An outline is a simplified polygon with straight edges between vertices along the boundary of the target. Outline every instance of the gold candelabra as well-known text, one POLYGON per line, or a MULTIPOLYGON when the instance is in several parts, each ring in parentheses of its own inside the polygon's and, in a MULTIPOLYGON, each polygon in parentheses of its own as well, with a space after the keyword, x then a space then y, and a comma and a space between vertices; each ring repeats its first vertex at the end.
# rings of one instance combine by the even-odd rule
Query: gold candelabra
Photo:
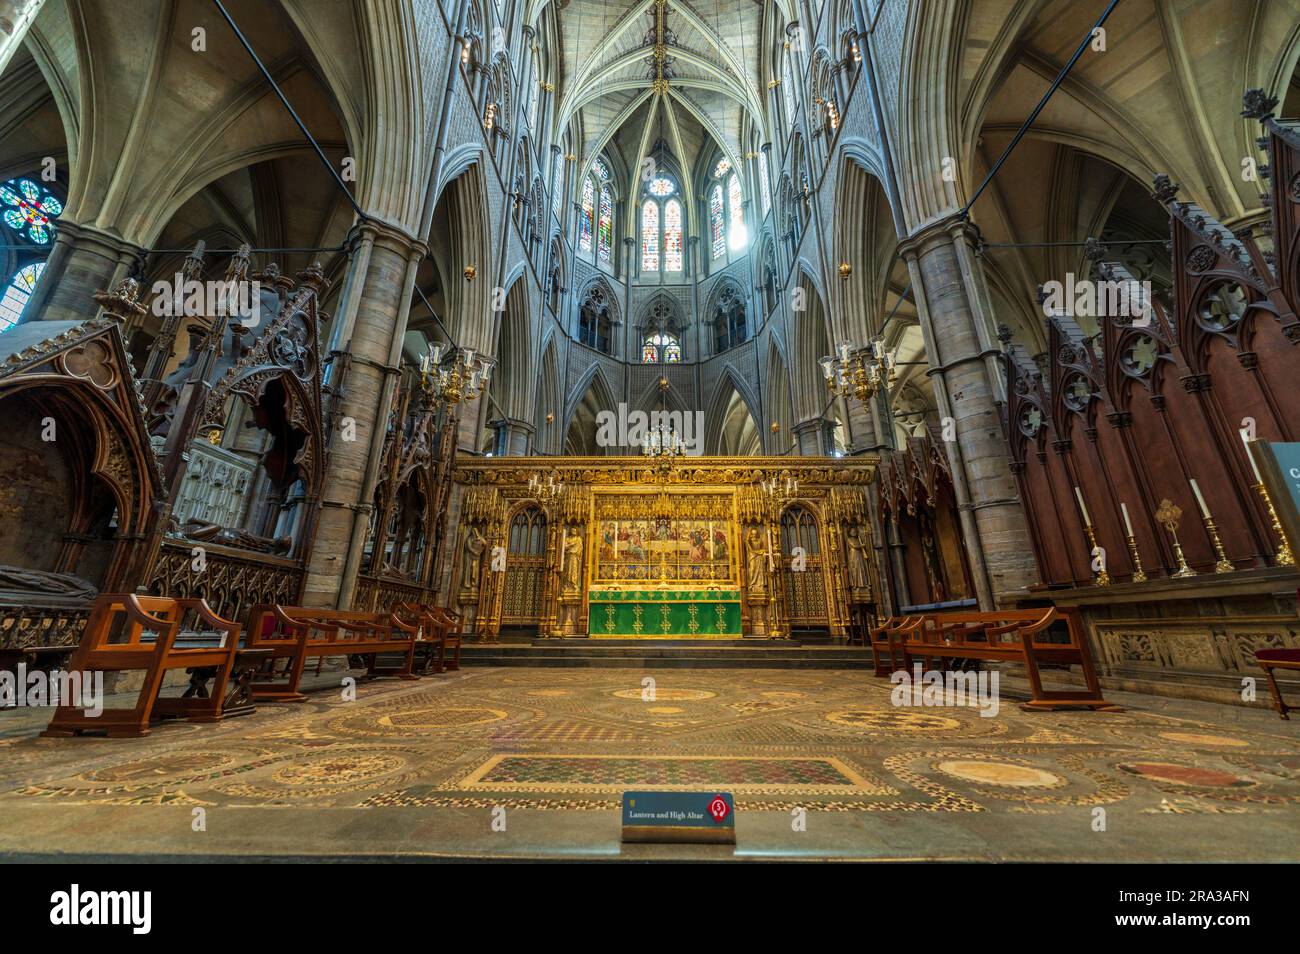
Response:
POLYGON ((424 394, 436 405, 454 406, 463 400, 472 401, 487 387, 491 369, 490 363, 472 349, 460 349, 452 356, 447 355, 442 344, 434 344, 420 362, 420 386, 424 394), (448 356, 447 367, 442 365, 448 356))
POLYGON ((842 397, 854 396, 864 405, 881 390, 892 386, 896 380, 895 355, 885 348, 883 339, 875 336, 866 349, 855 349, 847 343, 840 343, 837 354, 823 357, 819 361, 829 390, 832 394, 842 397))
POLYGON ((1181 508, 1174 504, 1169 499, 1165 498, 1161 502, 1155 514, 1156 518, 1171 534, 1174 553, 1178 568, 1176 572, 1172 574, 1172 578, 1188 578, 1198 574, 1188 564, 1176 534, 1182 514, 1181 508))

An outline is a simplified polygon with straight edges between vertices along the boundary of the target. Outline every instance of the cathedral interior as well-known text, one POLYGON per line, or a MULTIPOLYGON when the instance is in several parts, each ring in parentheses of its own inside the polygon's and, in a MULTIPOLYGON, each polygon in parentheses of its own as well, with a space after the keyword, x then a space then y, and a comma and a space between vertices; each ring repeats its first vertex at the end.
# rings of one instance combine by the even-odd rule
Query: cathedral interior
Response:
POLYGON ((0 818, 2 858, 117 858, 728 859, 1169 862, 1300 860, 1300 737, 1287 711, 1300 689, 1300 0, 0 0, 0 818), (699 829, 629 824, 629 796, 712 800, 699 829))

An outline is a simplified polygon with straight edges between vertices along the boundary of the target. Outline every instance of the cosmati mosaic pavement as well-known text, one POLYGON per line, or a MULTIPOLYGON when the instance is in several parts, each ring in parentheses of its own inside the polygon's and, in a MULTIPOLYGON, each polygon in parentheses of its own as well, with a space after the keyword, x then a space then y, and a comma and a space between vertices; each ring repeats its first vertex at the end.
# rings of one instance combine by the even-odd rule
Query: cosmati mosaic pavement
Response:
POLYGON ((337 691, 319 690, 304 704, 263 706, 253 715, 216 725, 167 724, 141 740, 35 738, 44 720, 29 712, 0 717, 0 817, 16 800, 49 804, 452 809, 502 806, 550 811, 614 810, 626 789, 719 789, 734 793, 739 811, 955 813, 1060 814, 1091 806, 1118 806, 1154 814, 1270 815, 1287 826, 1300 819, 1300 723, 1208 704, 1166 702, 1114 712, 1022 712, 1006 697, 994 719, 968 708, 895 708, 886 683, 860 671, 656 671, 651 694, 636 670, 482 669, 407 682, 362 683, 357 701, 344 703, 337 691))

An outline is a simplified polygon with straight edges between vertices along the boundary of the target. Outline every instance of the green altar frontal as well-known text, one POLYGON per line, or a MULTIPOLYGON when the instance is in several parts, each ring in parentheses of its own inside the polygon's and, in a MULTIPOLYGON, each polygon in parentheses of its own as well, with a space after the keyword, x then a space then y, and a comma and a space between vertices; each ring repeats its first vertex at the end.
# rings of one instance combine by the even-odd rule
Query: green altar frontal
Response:
POLYGON ((592 590, 589 594, 589 632, 590 637, 707 638, 737 637, 742 635, 740 594, 737 590, 707 591, 703 590, 647 591, 626 591, 592 590))

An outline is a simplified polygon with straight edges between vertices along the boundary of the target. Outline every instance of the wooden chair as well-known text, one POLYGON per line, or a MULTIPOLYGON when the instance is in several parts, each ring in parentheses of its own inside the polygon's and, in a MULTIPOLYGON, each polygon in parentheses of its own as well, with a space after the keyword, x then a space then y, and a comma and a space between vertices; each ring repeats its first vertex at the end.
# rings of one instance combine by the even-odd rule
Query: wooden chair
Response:
POLYGON ((306 697, 298 690, 307 658, 341 655, 370 657, 367 677, 394 676, 400 679, 413 680, 419 677, 413 673, 414 649, 418 627, 400 620, 391 612, 368 613, 260 603, 250 611, 247 630, 247 645, 250 649, 269 650, 269 664, 254 680, 251 687, 254 700, 304 701, 306 697), (380 656, 400 655, 402 662, 394 666, 380 665, 380 656), (276 662, 283 662, 283 668, 277 671, 276 662))
POLYGON ((1282 719, 1289 720, 1288 712, 1295 707, 1289 706, 1284 701, 1273 670, 1278 669, 1300 671, 1300 649, 1278 648, 1280 649, 1260 649, 1255 651, 1255 659, 1265 673, 1275 707, 1282 719))
POLYGON ((106 709, 96 717, 74 705, 59 705, 42 736, 63 737, 86 731, 104 732, 110 737, 137 737, 149 734, 151 719, 156 715, 176 715, 198 722, 215 722, 223 718, 222 705, 240 642, 240 624, 216 616, 202 599, 174 599, 123 594, 102 594, 96 599, 80 643, 69 662, 69 671, 92 672, 144 671, 143 683, 133 709, 106 709), (159 700, 159 692, 169 669, 212 668, 214 689, 206 699, 194 696, 159 700), (189 645, 177 646, 183 623, 191 615, 208 631, 195 634, 189 645))

